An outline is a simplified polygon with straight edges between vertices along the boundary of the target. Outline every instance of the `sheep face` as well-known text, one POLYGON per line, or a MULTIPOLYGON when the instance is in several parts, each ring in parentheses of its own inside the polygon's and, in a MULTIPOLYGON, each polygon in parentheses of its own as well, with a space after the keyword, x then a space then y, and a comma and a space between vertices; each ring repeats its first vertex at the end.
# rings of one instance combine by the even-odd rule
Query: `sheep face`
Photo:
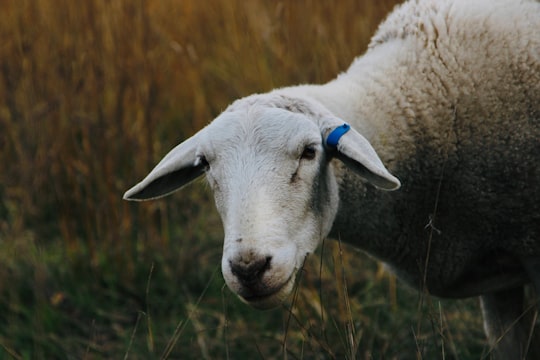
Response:
POLYGON ((320 130, 316 123, 303 115, 276 108, 252 107, 222 114, 206 130, 197 155, 198 160, 205 164, 207 179, 214 193, 216 205, 223 222, 225 233, 222 270, 227 285, 246 302, 258 308, 268 308, 280 304, 292 290, 296 273, 302 266, 306 255, 314 251, 319 243, 329 232, 338 206, 337 186, 323 144, 320 130))
POLYGON ((236 102, 204 129, 169 152, 144 180, 123 195, 127 200, 145 200, 167 195, 204 173, 214 193, 216 206, 224 225, 225 233, 222 270, 226 283, 240 298, 254 307, 267 308, 279 305, 292 291, 298 270, 302 268, 305 257, 314 250, 331 229, 339 204, 338 187, 330 159, 339 158, 350 168, 375 185, 384 189, 396 189, 400 182, 388 172, 367 140, 357 133, 316 103, 301 99, 266 94, 242 99, 236 102), (347 128, 346 133, 333 130, 347 128))

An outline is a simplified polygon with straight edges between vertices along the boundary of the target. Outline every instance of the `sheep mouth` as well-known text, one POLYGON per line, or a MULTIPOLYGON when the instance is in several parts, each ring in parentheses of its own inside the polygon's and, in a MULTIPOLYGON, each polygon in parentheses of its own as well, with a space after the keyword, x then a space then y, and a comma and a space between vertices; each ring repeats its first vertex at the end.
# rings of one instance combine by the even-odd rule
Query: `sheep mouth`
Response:
POLYGON ((238 294, 241 300, 245 302, 249 305, 257 309, 264 310, 275 308, 282 304, 288 297, 292 291, 295 283, 295 279, 296 271, 291 274, 289 278, 280 285, 269 289, 257 289, 261 291, 254 291, 251 289, 246 288, 238 294))

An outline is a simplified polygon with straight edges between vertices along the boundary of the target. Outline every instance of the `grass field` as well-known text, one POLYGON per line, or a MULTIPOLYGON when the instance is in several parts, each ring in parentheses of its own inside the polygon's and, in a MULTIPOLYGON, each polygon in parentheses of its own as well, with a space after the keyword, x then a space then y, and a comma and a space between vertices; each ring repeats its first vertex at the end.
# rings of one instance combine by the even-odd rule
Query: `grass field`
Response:
POLYGON ((120 200, 124 191, 144 176, 170 148, 205 125, 233 100, 246 95, 296 83, 329 81, 365 49, 370 36, 396 1, 388 0, 301 1, 185 0, 5 0, 0 2, 0 263, 0 359, 152 359, 479 359, 487 352, 477 301, 439 301, 401 286, 368 257, 335 241, 327 241, 317 254, 309 258, 294 297, 285 307, 261 313, 239 302, 225 286, 219 269, 222 231, 208 188, 201 182, 161 201, 133 204, 120 200))

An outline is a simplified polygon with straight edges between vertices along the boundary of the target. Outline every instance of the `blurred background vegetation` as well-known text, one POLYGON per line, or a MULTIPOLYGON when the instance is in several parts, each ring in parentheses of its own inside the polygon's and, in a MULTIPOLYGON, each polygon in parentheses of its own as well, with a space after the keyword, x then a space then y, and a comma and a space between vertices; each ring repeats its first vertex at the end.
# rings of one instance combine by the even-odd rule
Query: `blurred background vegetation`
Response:
POLYGON ((201 181, 166 199, 145 203, 128 203, 121 200, 122 193, 145 175, 169 149, 208 123, 234 99, 284 85, 326 82, 348 67, 353 58, 365 51, 370 36, 397 0, 303 0, 299 1, 187 0, 4 0, 0 2, 0 254, 0 359, 200 358, 389 359, 479 358, 487 351, 476 300, 447 302, 421 295, 399 285, 369 258, 336 242, 327 240, 318 254, 309 258, 293 303, 272 311, 260 312, 241 304, 225 287, 219 270, 222 230, 209 191, 201 181))

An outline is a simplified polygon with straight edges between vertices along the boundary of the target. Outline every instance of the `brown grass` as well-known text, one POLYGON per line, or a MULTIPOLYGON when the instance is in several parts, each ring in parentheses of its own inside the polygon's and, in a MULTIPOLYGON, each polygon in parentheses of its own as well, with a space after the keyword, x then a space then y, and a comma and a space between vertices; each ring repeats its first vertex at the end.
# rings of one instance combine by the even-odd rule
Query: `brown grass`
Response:
POLYGON ((205 125, 235 98, 285 85, 330 80, 365 50, 369 38, 396 1, 304 1, 178 0, 174 1, 126 0, 7 0, 0 2, 0 244, 0 357, 25 358, 176 357, 192 353, 194 358, 233 358, 258 356, 268 358, 426 358, 445 349, 461 359, 479 353, 484 345, 478 318, 464 309, 472 306, 449 303, 441 312, 437 301, 418 312, 416 293, 388 287, 388 278, 377 276, 374 262, 336 244, 326 244, 322 257, 309 259, 292 310, 259 313, 243 306, 224 288, 219 270, 221 226, 207 188, 198 184, 166 200, 134 205, 121 201, 122 192, 147 173, 167 150, 205 125), (431 329, 415 335, 416 321, 427 321, 431 329))

